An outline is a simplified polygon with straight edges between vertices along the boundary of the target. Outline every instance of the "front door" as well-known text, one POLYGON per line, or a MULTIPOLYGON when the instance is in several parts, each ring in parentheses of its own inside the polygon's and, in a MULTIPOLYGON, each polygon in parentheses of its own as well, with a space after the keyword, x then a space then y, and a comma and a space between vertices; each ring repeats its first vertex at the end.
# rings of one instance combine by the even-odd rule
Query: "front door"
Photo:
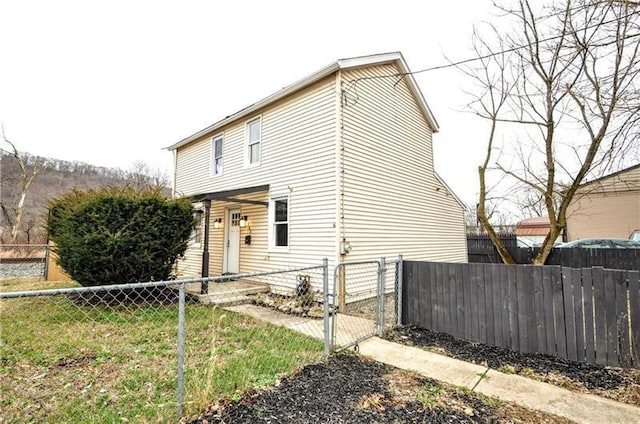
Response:
POLYGON ((227 212, 227 217, 226 222, 230 224, 225 226, 225 248, 223 272, 228 273, 239 273, 240 234, 240 226, 239 224, 241 213, 240 209, 229 209, 227 212))

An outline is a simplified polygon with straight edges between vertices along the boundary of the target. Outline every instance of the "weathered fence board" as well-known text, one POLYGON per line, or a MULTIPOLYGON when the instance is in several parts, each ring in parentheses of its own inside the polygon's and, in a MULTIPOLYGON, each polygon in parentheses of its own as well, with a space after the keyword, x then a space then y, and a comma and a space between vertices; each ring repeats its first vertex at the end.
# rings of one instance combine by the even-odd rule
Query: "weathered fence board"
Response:
POLYGON ((613 272, 605 273, 605 324, 607 356, 607 364, 617 366, 619 365, 617 355, 617 339, 616 322, 615 299, 615 292, 616 276, 613 272))
MULTIPOLYGON (((463 269, 463 282, 464 311, 469 310, 476 301, 472 296, 470 275, 469 274, 469 267, 465 266, 463 269)), ((474 337, 472 332, 473 326, 472 314, 468 313, 464 313, 464 339, 473 339, 474 337)))
POLYGON ((628 273, 629 281, 630 305, 630 332, 632 352, 632 359, 637 368, 640 363, 640 280, 640 272, 636 271, 633 271, 628 273))
POLYGON ((456 267, 454 263, 455 266, 445 267, 444 272, 446 276, 446 284, 445 291, 448 296, 450 307, 448 310, 449 314, 450 334, 454 335, 455 337, 459 337, 457 317, 456 278, 456 267))
POLYGON ((543 289, 544 320, 544 322, 546 345, 546 349, 544 353, 551 355, 556 355, 556 340, 554 324, 553 306, 552 283, 552 267, 542 267, 543 277, 542 283, 543 289))
POLYGON ((576 334, 575 320, 575 316, 573 300, 573 295, 571 275, 571 268, 563 267, 562 270, 562 280, 563 288, 565 321, 567 344, 567 353, 568 359, 575 361, 577 360, 576 334))
POLYGON ((516 276, 516 267, 507 267, 507 280, 509 296, 509 326, 511 330, 511 349, 517 351, 520 349, 519 338, 518 315, 517 293, 516 276))
POLYGON ((595 363, 595 348, 594 315, 592 275, 590 269, 584 268, 581 270, 581 274, 583 285, 583 291, 584 301, 583 306, 585 335, 584 340, 586 357, 585 358, 585 362, 591 363, 595 363))
POLYGON ((554 331, 556 335, 556 355, 562 358, 568 358, 567 351, 567 341, 564 310, 562 276, 562 272, 560 267, 556 267, 553 271, 555 276, 552 279, 553 302, 554 314, 554 331))
POLYGON ((473 301, 470 305, 469 311, 470 311, 472 326, 469 340, 474 340, 481 341, 480 332, 480 324, 479 319, 480 315, 479 306, 481 302, 478 301, 479 297, 479 284, 480 278, 477 270, 482 266, 478 264, 469 264, 469 277, 471 294, 473 301))
POLYGON ((497 267, 500 271, 500 278, 498 279, 500 286, 500 295, 502 312, 501 314, 501 318, 503 329, 503 337, 504 347, 509 348, 511 347, 511 341, 509 331, 509 312, 508 289, 508 276, 507 272, 508 268, 502 267, 497 267))
POLYGON ((605 304, 605 291, 604 270, 601 268, 593 268, 592 272, 594 292, 594 307, 596 347, 596 363, 600 365, 607 365, 606 323, 605 313, 606 309, 605 304))
POLYGON ((615 299, 616 332, 615 337, 617 341, 616 345, 617 351, 617 356, 620 366, 626 367, 630 367, 631 351, 629 332, 629 316, 627 304, 628 299, 627 294, 627 277, 626 272, 620 271, 615 272, 615 299))
POLYGON ((404 267, 402 323, 417 325, 465 339, 525 352, 548 354, 576 361, 605 365, 640 368, 640 284, 638 271, 607 270, 600 267, 576 269, 557 266, 511 266, 496 264, 457 264, 404 261, 404 267))
POLYGON ((543 290, 543 267, 536 267, 533 271, 534 308, 535 320, 535 327, 537 344, 536 349, 536 353, 547 353, 546 342, 547 342, 544 325, 544 314, 545 308, 543 290))
POLYGON ((583 305, 584 301, 582 291, 581 269, 571 269, 571 278, 573 302, 574 321, 576 340, 576 345, 577 361, 585 362, 584 336, 584 326, 583 305))

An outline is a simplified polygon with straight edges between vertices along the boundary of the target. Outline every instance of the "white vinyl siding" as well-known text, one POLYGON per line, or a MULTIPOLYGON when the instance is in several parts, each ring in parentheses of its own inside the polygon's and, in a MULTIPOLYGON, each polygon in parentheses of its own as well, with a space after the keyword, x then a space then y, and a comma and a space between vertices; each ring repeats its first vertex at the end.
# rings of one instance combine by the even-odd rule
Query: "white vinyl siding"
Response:
POLYGON ((435 174, 433 162, 432 131, 404 80, 398 81, 398 77, 378 78, 385 75, 397 74, 399 70, 392 64, 343 72, 344 87, 350 87, 345 95, 346 101, 343 108, 344 214, 344 237, 352 245, 352 253, 346 256, 347 261, 395 256, 402 253, 406 259, 461 262, 467 262, 466 238, 462 207, 446 189, 435 174), (362 77, 356 84, 348 82, 362 77))
MULTIPOLYGON (((467 261, 463 208, 434 172, 431 129, 405 81, 395 78, 374 78, 399 72, 393 64, 340 72, 315 83, 248 116, 216 130, 224 133, 224 173, 213 178, 209 171, 211 133, 176 150, 176 193, 182 196, 265 185, 269 185, 269 190, 237 197, 244 199, 265 202, 288 198, 287 251, 275 250, 273 236, 275 223, 267 207, 257 204, 212 201, 211 221, 224 217, 226 208, 241 209, 241 214, 249 217, 250 227, 240 230, 240 272, 280 269, 319 263, 327 256, 332 267, 339 253, 337 234, 346 238, 353 250, 344 260, 370 260, 384 256, 390 258, 403 254, 406 259, 461 262, 467 261), (260 117, 260 166, 247 166, 249 155, 247 123, 256 117, 260 117), (339 79, 347 91, 343 97, 336 84, 339 79), (360 77, 375 77, 359 80, 356 85, 348 82, 360 77), (251 244, 244 244, 246 235, 251 235, 251 244)), ((222 272, 225 221, 222 228, 210 231, 211 275, 222 272)), ((312 281, 313 290, 320 289, 321 281, 312 281)), ((296 288, 293 280, 284 285, 290 289, 296 288)), ((199 264, 199 257, 188 260, 199 264)))
MULTIPOLYGON (((270 251, 268 244, 268 208, 260 205, 212 201, 211 222, 224 216, 224 208, 238 208, 249 217, 250 228, 242 229, 240 245, 240 271, 245 272, 292 267, 320 263, 323 257, 335 258, 335 109, 336 103, 335 76, 330 76, 260 111, 261 123, 260 167, 246 167, 246 120, 239 120, 217 131, 224 132, 224 173, 214 178, 208 172, 211 134, 177 149, 176 193, 182 196, 265 185, 270 185, 270 191, 237 197, 267 202, 273 198, 289 198, 290 205, 288 234, 289 252, 270 251), (251 233, 251 245, 245 245, 243 238, 251 233)), ((211 224, 210 239, 211 264, 210 275, 222 272, 223 229, 215 230, 211 224)), ((312 281, 315 290, 323 282, 312 281)))

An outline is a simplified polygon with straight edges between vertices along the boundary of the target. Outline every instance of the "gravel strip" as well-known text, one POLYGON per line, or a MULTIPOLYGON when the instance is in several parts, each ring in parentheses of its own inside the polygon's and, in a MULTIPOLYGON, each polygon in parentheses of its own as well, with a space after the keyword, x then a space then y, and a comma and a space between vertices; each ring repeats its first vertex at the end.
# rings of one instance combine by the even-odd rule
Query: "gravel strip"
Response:
POLYGON ((222 402, 213 406, 202 415, 182 422, 197 423, 423 423, 471 423, 516 422, 532 423, 549 422, 568 422, 567 420, 504 403, 467 391, 462 391, 429 379, 372 361, 364 360, 354 355, 341 355, 329 358, 326 363, 307 366, 297 373, 282 379, 276 387, 259 392, 248 393, 238 401, 222 402))
POLYGON ((44 277, 44 262, 36 262, 34 263, 0 263, 0 278, 11 278, 34 277, 44 277))
POLYGON ((576 362, 541 354, 531 354, 512 351, 498 347, 461 340, 444 333, 439 333, 412 326, 396 328, 387 333, 386 338, 394 342, 417 347, 466 361, 490 367, 501 372, 517 374, 572 390, 601 396, 636 406, 640 406, 640 370, 630 369, 623 370, 576 362))

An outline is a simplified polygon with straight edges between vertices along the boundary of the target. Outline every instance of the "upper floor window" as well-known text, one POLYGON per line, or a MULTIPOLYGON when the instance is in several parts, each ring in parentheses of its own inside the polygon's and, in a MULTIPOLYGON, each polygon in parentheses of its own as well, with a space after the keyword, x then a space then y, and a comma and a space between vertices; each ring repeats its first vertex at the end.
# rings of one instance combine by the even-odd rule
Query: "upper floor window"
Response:
POLYGON ((213 167, 212 171, 213 175, 218 175, 222 173, 223 165, 223 136, 221 135, 213 138, 213 167))
POLYGON ((247 136, 248 144, 247 159, 248 164, 258 164, 260 161, 261 133, 261 120, 259 117, 247 123, 247 136))

